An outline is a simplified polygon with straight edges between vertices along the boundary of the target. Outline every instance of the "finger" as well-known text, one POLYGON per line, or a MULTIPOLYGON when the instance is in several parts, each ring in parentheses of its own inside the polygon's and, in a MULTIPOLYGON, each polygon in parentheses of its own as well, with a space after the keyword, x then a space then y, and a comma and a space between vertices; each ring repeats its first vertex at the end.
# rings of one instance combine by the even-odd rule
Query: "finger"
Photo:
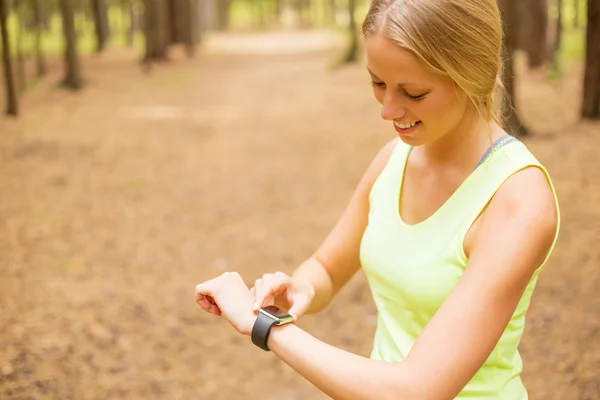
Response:
POLYGON ((212 298, 202 296, 201 295, 196 302, 201 306, 201 308, 207 312, 220 316, 221 315, 221 311, 219 307, 217 306, 212 298))
POLYGON ((201 306, 201 307, 207 311, 210 307, 210 304, 208 300, 203 296, 198 296, 196 299, 196 303, 201 306))
POLYGON ((196 285, 195 291, 197 296, 201 295, 206 296, 214 297, 214 292, 215 288, 214 287, 213 280, 210 280, 196 285))
POLYGON ((310 300, 307 295, 302 294, 300 295, 293 296, 291 303, 292 305, 288 313, 293 317, 296 322, 299 318, 304 315, 304 313, 309 306, 310 300))
POLYGON ((219 307, 216 305, 211 304, 209 308, 209 312, 218 316, 221 316, 222 314, 222 313, 219 307))
POLYGON ((269 295, 265 297, 261 305, 261 307, 265 307, 274 305, 275 301, 275 296, 271 295, 269 295))
POLYGON ((291 281, 289 277, 285 274, 281 273, 282 274, 265 274, 260 283, 260 287, 257 287, 256 292, 256 303, 262 306, 269 304, 273 304, 274 298, 277 294, 282 292, 290 285, 291 281))
POLYGON ((196 293, 210 296, 214 298, 218 297, 216 292, 223 286, 223 281, 229 279, 231 275, 239 275, 238 273, 232 272, 224 272, 219 276, 196 285, 196 293))

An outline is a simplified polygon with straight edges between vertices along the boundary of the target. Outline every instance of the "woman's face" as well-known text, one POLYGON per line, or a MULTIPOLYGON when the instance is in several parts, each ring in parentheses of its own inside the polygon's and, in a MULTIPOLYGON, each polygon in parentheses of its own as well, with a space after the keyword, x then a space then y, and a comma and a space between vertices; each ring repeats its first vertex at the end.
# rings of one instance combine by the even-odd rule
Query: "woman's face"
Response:
POLYGON ((393 122, 396 130, 404 142, 412 146, 430 144, 447 135, 458 133, 461 129, 468 111, 470 102, 467 95, 447 77, 434 73, 413 53, 400 47, 391 41, 379 35, 375 35, 365 38, 367 62, 367 67, 372 78, 375 97, 382 106, 381 114, 383 119, 393 122))

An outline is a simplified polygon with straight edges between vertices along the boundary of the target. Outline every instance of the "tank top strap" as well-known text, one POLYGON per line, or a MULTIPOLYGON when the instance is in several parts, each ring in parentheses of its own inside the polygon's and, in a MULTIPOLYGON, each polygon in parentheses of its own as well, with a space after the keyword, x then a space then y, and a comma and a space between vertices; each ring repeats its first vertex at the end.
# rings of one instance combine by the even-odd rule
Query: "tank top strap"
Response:
POLYGON ((377 203, 377 206, 382 206, 382 199, 390 203, 386 206, 392 208, 388 211, 394 212, 396 205, 396 199, 404 172, 406 161, 410 151, 411 147, 397 138, 395 146, 385 166, 379 176, 374 183, 369 198, 372 207, 377 203))
POLYGON ((446 209, 447 217, 456 220, 456 216, 460 216, 461 224, 458 228, 457 237, 462 238, 476 219, 482 212, 505 181, 519 171, 531 166, 539 167, 545 174, 554 193, 548 172, 526 147, 523 143, 511 136, 512 140, 505 139, 504 144, 492 147, 486 154, 473 173, 472 179, 466 181, 464 186, 457 194, 455 201, 446 209))

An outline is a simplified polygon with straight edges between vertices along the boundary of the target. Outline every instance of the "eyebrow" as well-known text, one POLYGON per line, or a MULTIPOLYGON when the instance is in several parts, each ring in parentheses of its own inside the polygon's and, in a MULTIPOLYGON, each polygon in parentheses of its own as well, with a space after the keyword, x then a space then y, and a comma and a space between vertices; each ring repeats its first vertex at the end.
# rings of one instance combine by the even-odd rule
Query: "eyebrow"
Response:
MULTIPOLYGON (((398 87, 409 86, 422 86, 424 85, 416 83, 408 82, 402 82, 397 84, 398 87)), ((368 72, 375 78, 380 79, 380 78, 367 67, 368 72)))

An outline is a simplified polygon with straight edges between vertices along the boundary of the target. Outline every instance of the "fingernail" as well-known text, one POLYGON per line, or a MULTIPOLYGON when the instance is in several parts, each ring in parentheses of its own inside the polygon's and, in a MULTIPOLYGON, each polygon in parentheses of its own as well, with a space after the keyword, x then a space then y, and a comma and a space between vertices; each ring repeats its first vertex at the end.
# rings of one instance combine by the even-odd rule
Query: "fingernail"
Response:
POLYGON ((254 305, 254 309, 255 311, 259 309, 257 308, 259 308, 257 303, 255 301, 254 305))

